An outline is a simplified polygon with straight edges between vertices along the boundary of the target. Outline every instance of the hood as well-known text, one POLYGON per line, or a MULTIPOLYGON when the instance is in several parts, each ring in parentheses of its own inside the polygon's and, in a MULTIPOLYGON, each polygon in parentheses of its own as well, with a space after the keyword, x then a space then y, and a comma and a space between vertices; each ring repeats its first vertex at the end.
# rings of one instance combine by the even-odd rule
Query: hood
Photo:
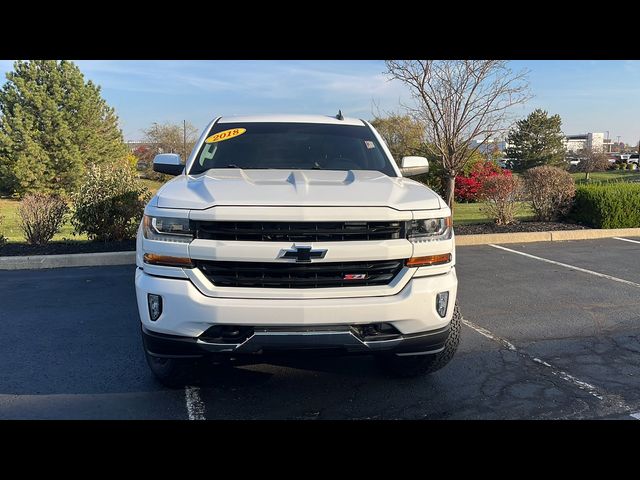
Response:
POLYGON ((157 206, 161 208, 171 208, 201 210, 216 206, 334 206, 390 207, 399 210, 428 210, 441 208, 439 197, 431 190, 416 181, 401 177, 389 177, 376 171, 270 170, 213 169, 197 176, 179 176, 163 186, 157 193, 157 206))

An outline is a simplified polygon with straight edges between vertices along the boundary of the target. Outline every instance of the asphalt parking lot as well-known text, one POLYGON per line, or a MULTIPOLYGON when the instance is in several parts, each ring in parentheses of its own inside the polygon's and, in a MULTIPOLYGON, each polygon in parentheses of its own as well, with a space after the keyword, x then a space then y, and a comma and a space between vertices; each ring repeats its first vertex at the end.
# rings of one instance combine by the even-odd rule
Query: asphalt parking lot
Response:
POLYGON ((459 353, 445 369, 424 378, 396 380, 384 376, 369 357, 303 358, 235 368, 211 367, 199 387, 171 391, 156 383, 146 365, 141 347, 133 283, 134 267, 86 267, 33 271, 0 271, 1 308, 0 313, 0 419, 528 419, 635 419, 640 411, 640 237, 626 241, 616 239, 468 247, 458 247, 459 302, 465 321, 459 353))

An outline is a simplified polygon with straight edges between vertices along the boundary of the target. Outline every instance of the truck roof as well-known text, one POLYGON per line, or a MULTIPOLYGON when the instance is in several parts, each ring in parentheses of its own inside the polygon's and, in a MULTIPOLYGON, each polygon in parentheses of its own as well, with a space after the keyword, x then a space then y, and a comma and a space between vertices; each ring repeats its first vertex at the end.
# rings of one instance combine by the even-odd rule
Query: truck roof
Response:
POLYGON ((310 123, 352 125, 363 126, 364 124, 362 120, 346 117, 342 120, 338 120, 335 116, 321 115, 279 114, 265 114, 261 115, 249 115, 227 116, 221 117, 218 123, 222 124, 227 123, 248 123, 255 122, 310 123))

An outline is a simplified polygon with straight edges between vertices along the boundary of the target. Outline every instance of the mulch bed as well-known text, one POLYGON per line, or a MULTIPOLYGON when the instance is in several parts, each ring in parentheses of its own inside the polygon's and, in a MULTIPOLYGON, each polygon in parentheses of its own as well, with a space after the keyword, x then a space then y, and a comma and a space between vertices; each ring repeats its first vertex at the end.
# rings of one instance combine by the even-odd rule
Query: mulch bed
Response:
POLYGON ((45 255, 69 254, 84 253, 115 252, 126 251, 134 251, 136 247, 136 240, 127 240, 119 242, 93 242, 71 241, 60 241, 52 242, 46 245, 40 246, 29 245, 24 243, 8 243, 0 247, 0 256, 12 256, 45 255))
POLYGON ((570 230, 589 229, 582 225, 569 223, 551 222, 538 222, 529 221, 506 225, 498 225, 491 223, 460 225, 454 225, 454 230, 456 235, 484 234, 503 233, 528 232, 542 232, 547 231, 570 230))

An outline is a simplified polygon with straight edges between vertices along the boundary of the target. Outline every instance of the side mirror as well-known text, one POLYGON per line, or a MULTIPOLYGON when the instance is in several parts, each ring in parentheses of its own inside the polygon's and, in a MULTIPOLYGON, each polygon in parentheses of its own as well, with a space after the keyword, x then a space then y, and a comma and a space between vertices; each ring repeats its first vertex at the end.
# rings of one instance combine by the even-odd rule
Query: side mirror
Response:
POLYGON ((153 164, 153 170, 156 172, 175 176, 176 175, 180 175, 183 171, 185 166, 181 162, 180 156, 177 154, 170 153, 168 154, 159 154, 154 157, 153 164))
POLYGON ((402 157, 401 163, 401 167, 400 169, 403 176, 413 176, 423 174, 428 172, 429 168, 428 161, 425 157, 413 156, 402 157))

